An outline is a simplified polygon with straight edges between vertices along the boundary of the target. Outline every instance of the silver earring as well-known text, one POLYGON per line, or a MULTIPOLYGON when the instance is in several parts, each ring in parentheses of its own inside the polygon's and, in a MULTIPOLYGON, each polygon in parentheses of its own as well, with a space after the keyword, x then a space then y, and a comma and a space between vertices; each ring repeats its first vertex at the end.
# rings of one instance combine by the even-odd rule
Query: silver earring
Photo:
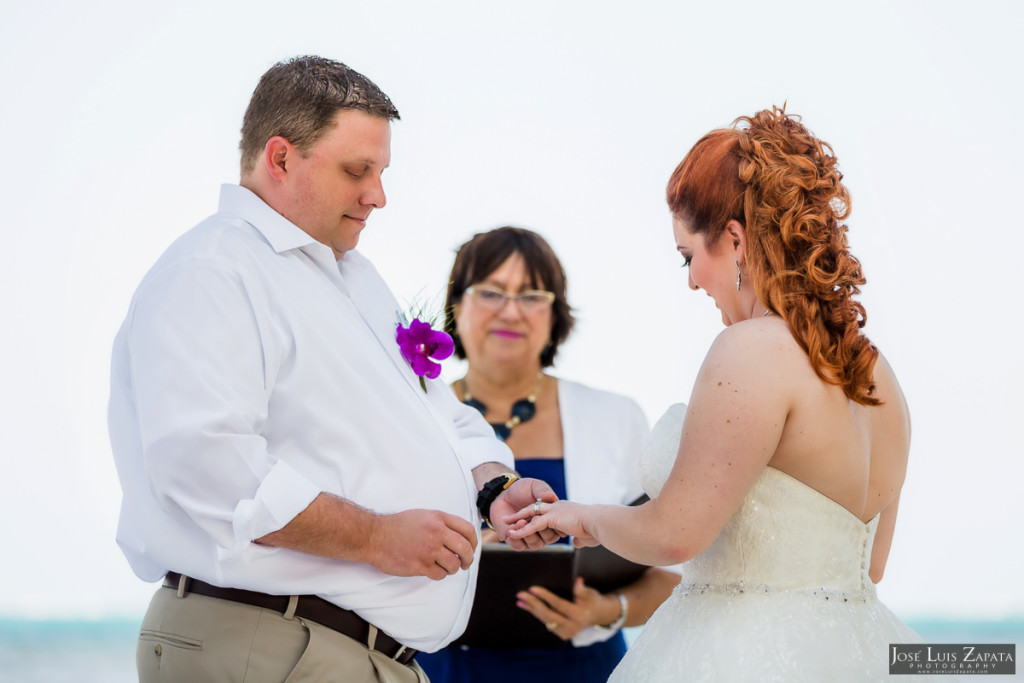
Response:
POLYGON ((738 261, 736 261, 737 271, 736 291, 740 291, 741 287, 741 272, 740 267, 738 261))

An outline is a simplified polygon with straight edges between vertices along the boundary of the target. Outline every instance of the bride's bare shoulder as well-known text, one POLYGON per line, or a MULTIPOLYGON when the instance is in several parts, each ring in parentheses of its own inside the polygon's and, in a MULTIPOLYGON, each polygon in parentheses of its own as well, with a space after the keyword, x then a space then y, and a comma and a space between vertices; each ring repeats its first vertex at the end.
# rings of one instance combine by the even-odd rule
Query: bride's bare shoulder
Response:
POLYGON ((907 431, 909 434, 910 414, 908 405, 896 375, 888 359, 880 352, 873 371, 874 388, 871 395, 882 402, 881 411, 888 419, 905 422, 907 431))
POLYGON ((808 365, 807 354, 796 341, 787 323, 776 315, 744 321, 728 326, 717 336, 708 353, 708 359, 724 360, 729 359, 747 364, 783 363, 787 364, 808 365))
POLYGON ((748 388, 763 387, 777 398, 798 393, 806 382, 812 378, 813 372, 807 355, 795 340, 786 323, 781 319, 769 317, 761 319, 753 319, 729 326, 718 335, 709 350, 702 367, 701 377, 706 380, 731 381, 748 388))

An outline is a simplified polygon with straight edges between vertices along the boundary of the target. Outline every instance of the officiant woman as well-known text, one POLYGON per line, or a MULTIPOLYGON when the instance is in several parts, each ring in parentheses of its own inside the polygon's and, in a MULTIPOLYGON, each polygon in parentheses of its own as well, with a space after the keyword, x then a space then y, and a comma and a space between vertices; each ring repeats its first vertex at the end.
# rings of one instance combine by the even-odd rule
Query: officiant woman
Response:
MULTIPOLYGON (((518 474, 548 481, 560 498, 586 503, 630 503, 642 494, 635 470, 636 457, 649 430, 644 415, 634 400, 546 374, 575 323, 566 295, 566 277, 560 261, 546 241, 534 231, 505 227, 476 235, 458 249, 447 290, 445 329, 454 338, 456 355, 468 361, 466 375, 452 385, 459 399, 479 410, 514 453, 518 474)), ((563 642, 561 647, 544 649, 502 648, 450 647, 417 659, 434 683, 522 681, 532 676, 568 682, 606 680, 627 649, 620 628, 643 624, 678 582, 678 574, 651 567, 634 583, 604 595, 577 579, 572 600, 562 599, 539 585, 517 594, 516 602, 563 642)), ((501 542, 491 531, 484 541, 501 542)))

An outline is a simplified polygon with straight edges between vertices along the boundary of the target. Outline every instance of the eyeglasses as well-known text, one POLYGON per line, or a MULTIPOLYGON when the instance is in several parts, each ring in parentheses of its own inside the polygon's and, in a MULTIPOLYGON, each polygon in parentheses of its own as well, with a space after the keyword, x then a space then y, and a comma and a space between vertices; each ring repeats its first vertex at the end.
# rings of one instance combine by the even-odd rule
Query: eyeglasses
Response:
POLYGON ((549 291, 539 290, 529 290, 515 294, 509 293, 495 287, 484 285, 474 285, 466 288, 465 293, 474 297, 475 301, 484 308, 496 311, 503 309, 509 299, 515 301, 522 313, 527 314, 540 313, 549 309, 555 298, 555 294, 549 291))

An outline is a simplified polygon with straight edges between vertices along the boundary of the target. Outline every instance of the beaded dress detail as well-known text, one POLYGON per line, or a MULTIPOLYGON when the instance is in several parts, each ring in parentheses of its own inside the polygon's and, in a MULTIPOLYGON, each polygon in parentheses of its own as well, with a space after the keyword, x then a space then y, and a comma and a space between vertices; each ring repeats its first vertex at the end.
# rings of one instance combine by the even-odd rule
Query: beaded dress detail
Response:
MULTIPOLYGON (((879 602, 868 573, 872 545, 879 517, 866 524, 837 503, 780 470, 768 467, 754 484, 742 504, 707 550, 683 565, 682 582, 656 612, 611 678, 610 682, 685 681, 888 681, 888 644, 920 642, 920 638, 879 602)), ((656 496, 667 478, 677 453, 686 406, 677 403, 657 422, 640 457, 641 484, 650 496, 656 496)))

